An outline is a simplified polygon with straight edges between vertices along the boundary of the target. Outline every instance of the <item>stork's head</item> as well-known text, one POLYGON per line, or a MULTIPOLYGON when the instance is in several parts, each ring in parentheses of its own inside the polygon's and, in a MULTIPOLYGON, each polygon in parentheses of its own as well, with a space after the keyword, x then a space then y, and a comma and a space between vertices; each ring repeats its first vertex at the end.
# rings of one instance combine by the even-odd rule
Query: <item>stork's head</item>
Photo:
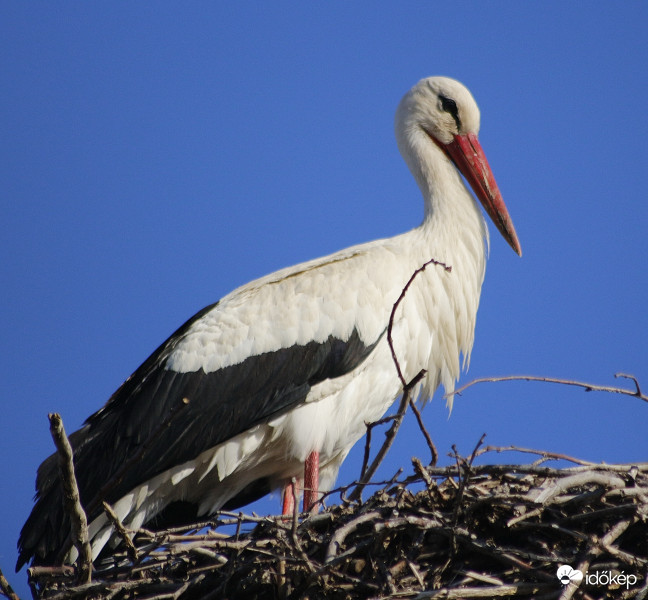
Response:
POLYGON ((421 128, 436 141, 445 144, 451 143, 454 136, 469 133, 478 134, 480 125, 480 111, 470 92, 458 81, 445 77, 431 77, 419 81, 403 98, 399 106, 397 114, 397 127, 400 120, 404 130, 415 128, 421 128))
MULTIPOLYGON (((480 111, 470 92, 458 81, 445 77, 431 77, 419 81, 402 99, 397 110, 395 125, 399 148, 410 168, 419 182, 426 177, 423 173, 426 166, 431 168, 439 160, 451 161, 470 184, 475 194, 505 239, 520 256, 521 248, 513 225, 477 136, 480 128, 480 111)), ((438 172, 433 167, 429 172, 438 172)))

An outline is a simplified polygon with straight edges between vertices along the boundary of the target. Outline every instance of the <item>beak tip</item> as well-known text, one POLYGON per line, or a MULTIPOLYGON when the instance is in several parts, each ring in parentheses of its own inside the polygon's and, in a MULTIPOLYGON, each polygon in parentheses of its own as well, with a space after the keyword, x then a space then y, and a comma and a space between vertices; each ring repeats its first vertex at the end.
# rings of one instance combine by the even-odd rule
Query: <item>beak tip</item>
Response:
POLYGON ((522 256, 522 248, 516 233, 512 226, 512 223, 509 221, 506 226, 500 229, 500 231, 506 241, 516 254, 520 257, 522 256))

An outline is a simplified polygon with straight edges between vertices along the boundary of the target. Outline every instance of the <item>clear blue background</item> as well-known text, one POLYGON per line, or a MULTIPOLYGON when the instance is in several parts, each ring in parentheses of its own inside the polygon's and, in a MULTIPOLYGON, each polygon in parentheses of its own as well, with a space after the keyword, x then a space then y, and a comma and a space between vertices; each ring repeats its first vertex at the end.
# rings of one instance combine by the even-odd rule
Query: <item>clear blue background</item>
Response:
MULTIPOLYGON (((647 51, 648 3, 423 2, 247 3, 4 3, 0 4, 0 202, 2 206, 1 316, 0 565, 18 591, 28 598, 25 572, 13 576, 18 533, 31 508, 36 467, 53 450, 46 413, 60 411, 69 432, 79 427, 162 340, 193 313, 253 277, 360 242, 397 234, 418 225, 422 216, 421 196, 397 151, 392 128, 394 110, 401 96, 421 77, 446 74, 466 83, 483 111, 480 138, 518 230, 525 256, 518 258, 491 227, 492 249, 483 291, 470 373, 461 378, 528 373, 614 385, 617 370, 635 374, 648 391, 647 309, 648 213, 646 178, 648 171, 647 51)), ((445 462, 452 443, 467 455, 485 431, 488 443, 546 449, 597 461, 646 461, 648 405, 634 398, 537 383, 499 383, 473 387, 457 400, 450 419, 439 393, 423 414, 445 462)), ((427 449, 412 420, 400 435, 381 473, 386 478, 416 455, 427 461, 427 449)), ((341 470, 341 484, 358 476, 363 451, 358 447, 341 470)), ((277 512, 276 496, 254 506, 258 512, 277 512)))

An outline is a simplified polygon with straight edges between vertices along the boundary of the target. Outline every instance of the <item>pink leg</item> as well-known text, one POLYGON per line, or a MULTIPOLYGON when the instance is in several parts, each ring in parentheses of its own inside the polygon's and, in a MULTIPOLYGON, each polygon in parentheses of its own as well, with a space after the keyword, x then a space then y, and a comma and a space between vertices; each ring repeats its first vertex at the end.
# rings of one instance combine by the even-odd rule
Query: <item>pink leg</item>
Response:
POLYGON ((294 483, 292 482, 288 483, 284 488, 283 494, 282 511, 282 515, 292 515, 294 511, 295 505, 295 498, 299 496, 300 481, 295 479, 294 483))
POLYGON ((319 497, 319 452, 313 451, 308 456, 305 463, 304 474, 304 484, 303 507, 304 513, 310 509, 313 513, 318 511, 319 507, 318 501, 319 497))

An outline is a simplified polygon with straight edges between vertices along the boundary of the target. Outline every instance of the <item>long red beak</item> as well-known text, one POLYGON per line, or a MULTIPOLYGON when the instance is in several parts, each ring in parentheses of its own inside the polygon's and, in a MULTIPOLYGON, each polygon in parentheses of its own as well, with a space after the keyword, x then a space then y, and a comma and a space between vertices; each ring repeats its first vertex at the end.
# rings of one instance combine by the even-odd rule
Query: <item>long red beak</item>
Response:
POLYGON ((478 198, 504 238, 518 255, 522 254, 521 247, 513 224, 496 183, 492 172, 476 134, 470 133, 462 135, 456 135, 450 144, 437 143, 444 150, 467 180, 478 198))

